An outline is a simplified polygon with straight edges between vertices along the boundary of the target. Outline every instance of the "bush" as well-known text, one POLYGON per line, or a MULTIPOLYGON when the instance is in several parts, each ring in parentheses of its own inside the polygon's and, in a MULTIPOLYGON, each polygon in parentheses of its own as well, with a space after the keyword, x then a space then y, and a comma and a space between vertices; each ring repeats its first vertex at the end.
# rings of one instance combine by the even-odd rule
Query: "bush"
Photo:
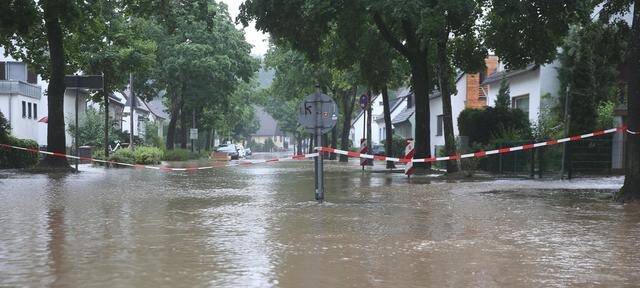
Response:
POLYGON ((11 131, 11 127, 10 124, 1 111, 0 113, 0 142, 4 142, 9 136, 11 131))
POLYGON ((398 158, 404 157, 405 151, 407 144, 407 140, 397 135, 393 135, 392 144, 392 155, 388 155, 386 156, 398 158))
POLYGON ((165 150, 163 160, 166 161, 186 161, 190 159, 190 151, 185 149, 176 149, 172 150, 165 150))
POLYGON ((461 135, 469 137, 469 144, 472 145, 476 143, 483 144, 488 144, 492 142, 493 136, 503 133, 503 131, 517 131, 521 139, 531 139, 531 127, 527 115, 523 112, 517 109, 509 109, 488 107, 484 109, 465 109, 460 115, 458 119, 459 127, 461 135))
POLYGON ((136 164, 151 165, 155 165, 160 164, 164 154, 163 151, 156 147, 146 147, 142 146, 144 147, 139 147, 135 149, 134 154, 134 159, 136 164))
POLYGON ((108 160, 111 161, 123 163, 134 164, 135 160, 134 152, 133 152, 129 149, 124 148, 126 149, 120 149, 115 152, 109 156, 108 160))
POLYGON ((162 138, 158 134, 158 123, 154 122, 148 122, 145 124, 145 128, 144 141, 145 145, 150 146, 161 148, 165 147, 164 146, 164 142, 162 138))
MULTIPOLYGON (((39 159, 39 154, 37 153, 20 150, 9 148, 0 149, 0 168, 27 168, 36 165, 39 159)), ((4 137, 6 141, 2 141, 9 145, 21 147, 38 150, 39 146, 37 142, 33 140, 23 139, 19 139, 8 135, 4 137)))

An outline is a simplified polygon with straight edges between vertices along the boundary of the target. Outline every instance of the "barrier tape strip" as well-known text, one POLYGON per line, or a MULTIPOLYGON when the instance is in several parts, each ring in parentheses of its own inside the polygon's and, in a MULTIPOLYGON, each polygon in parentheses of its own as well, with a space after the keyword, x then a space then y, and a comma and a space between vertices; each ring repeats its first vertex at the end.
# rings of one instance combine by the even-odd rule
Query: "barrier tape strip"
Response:
POLYGON ((399 163, 430 163, 443 161, 456 160, 470 158, 482 158, 490 155, 503 154, 519 151, 524 151, 540 147, 549 146, 567 142, 580 141, 580 140, 619 132, 628 131, 626 126, 621 127, 597 131, 591 133, 554 140, 537 143, 528 144, 520 146, 510 147, 487 151, 480 151, 473 153, 455 155, 444 157, 435 157, 419 159, 415 159, 407 158, 403 159, 384 156, 372 155, 355 152, 341 150, 328 147, 317 147, 316 150, 320 152, 325 152, 338 154, 353 158, 371 159, 375 161, 387 161, 399 163))
POLYGON ((165 172, 190 171, 194 171, 209 170, 222 167, 244 166, 268 163, 281 162, 297 160, 301 160, 318 157, 320 153, 315 153, 292 156, 280 158, 276 158, 260 160, 244 160, 230 163, 226 162, 219 162, 223 165, 219 165, 196 167, 174 168, 162 166, 156 166, 136 164, 125 163, 98 159, 86 157, 79 157, 56 152, 42 151, 35 149, 27 148, 0 143, 0 148, 7 148, 42 154, 57 157, 65 157, 69 159, 77 159, 81 161, 89 161, 98 163, 130 167, 138 169, 150 169, 165 172))
POLYGON ((635 132, 627 129, 626 132, 633 135, 637 135, 640 134, 640 132, 635 132))

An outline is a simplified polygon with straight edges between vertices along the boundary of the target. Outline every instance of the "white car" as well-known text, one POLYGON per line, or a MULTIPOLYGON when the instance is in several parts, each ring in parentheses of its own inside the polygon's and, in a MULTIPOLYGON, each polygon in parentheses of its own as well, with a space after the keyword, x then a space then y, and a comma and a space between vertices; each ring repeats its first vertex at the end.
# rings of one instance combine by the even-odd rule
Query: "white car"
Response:
POLYGON ((246 155, 246 151, 242 144, 235 144, 237 150, 240 158, 246 158, 247 154, 246 155))

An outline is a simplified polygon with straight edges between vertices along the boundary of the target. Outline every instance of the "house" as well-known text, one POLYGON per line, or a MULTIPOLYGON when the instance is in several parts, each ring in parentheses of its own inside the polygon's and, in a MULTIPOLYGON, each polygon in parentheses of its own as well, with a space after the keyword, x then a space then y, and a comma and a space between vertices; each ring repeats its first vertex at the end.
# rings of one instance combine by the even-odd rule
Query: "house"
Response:
POLYGON ((150 112, 149 117, 149 121, 153 122, 157 124, 157 135, 162 138, 164 137, 164 127, 168 124, 167 120, 171 117, 168 113, 168 109, 167 108, 162 101, 162 97, 167 93, 163 91, 155 98, 148 102, 142 101, 142 102, 150 112))
MULTIPOLYGON (((140 138, 144 138, 146 131, 146 124, 149 119, 151 113, 145 104, 140 98, 136 96, 134 101, 135 105, 133 112, 133 135, 140 138)), ((131 101, 130 92, 128 89, 123 92, 115 92, 114 95, 124 101, 125 105, 123 110, 122 125, 122 132, 128 133, 131 129, 130 123, 131 119, 131 101)))
MULTIPOLYGON (((494 72, 499 64, 497 56, 489 56, 485 61, 487 69, 482 73, 470 74, 461 72, 455 77, 457 93, 451 96, 452 116, 454 132, 454 136, 459 136, 458 125, 458 117, 465 108, 481 108, 487 106, 489 87, 481 83, 485 76, 494 72)), ((430 129, 431 133, 430 138, 431 146, 430 150, 433 156, 437 154, 438 147, 445 145, 444 134, 444 120, 442 100, 442 95, 438 90, 429 95, 430 107, 430 129)), ((414 95, 412 94, 407 97, 407 104, 403 110, 392 120, 395 135, 405 138, 415 138, 415 116, 414 95)))
POLYGON ((494 106, 502 81, 506 81, 509 85, 510 89, 511 103, 512 108, 521 110, 528 116, 531 123, 537 123, 542 108, 546 107, 553 98, 557 99, 560 86, 557 69, 560 65, 558 59, 550 64, 542 65, 536 65, 532 64, 522 69, 514 70, 506 70, 503 65, 499 65, 497 71, 486 78, 481 84, 488 86, 487 105, 494 106))
MULTIPOLYGON (((371 130, 372 145, 376 145, 383 144, 386 139, 386 127, 384 119, 384 107, 381 94, 372 96, 371 105, 372 121, 371 130)), ((407 104, 407 99, 410 94, 410 90, 407 88, 402 88, 398 90, 391 92, 389 102, 391 119, 393 119, 399 115, 405 108, 407 104)), ((364 111, 360 110, 356 116, 352 121, 349 138, 353 144, 353 147, 360 147, 360 140, 364 137, 365 123, 364 111)))
POLYGON ((14 60, 13 58, 4 56, 4 50, 0 47, 0 111, 8 120, 12 128, 12 133, 15 137, 37 141, 40 145, 45 144, 40 137, 40 130, 44 126, 46 132, 46 126, 39 122, 42 116, 47 116, 47 109, 41 104, 43 99, 42 86, 38 84, 38 76, 28 68, 26 63, 14 60))
POLYGON ((269 114, 265 111, 263 107, 258 106, 254 106, 255 114, 260 126, 258 130, 250 137, 253 142, 263 145, 270 139, 274 144, 274 148, 278 150, 288 150, 290 142, 290 138, 282 131, 280 129, 278 122, 269 114))

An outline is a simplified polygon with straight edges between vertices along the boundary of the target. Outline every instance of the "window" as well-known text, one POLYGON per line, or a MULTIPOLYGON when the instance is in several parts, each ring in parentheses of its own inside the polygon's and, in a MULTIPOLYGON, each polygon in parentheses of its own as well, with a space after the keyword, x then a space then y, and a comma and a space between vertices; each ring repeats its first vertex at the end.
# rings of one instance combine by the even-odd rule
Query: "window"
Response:
POLYGON ((444 115, 438 115, 437 118, 437 132, 436 136, 442 136, 443 134, 443 125, 444 115))
POLYGON ((528 95, 519 96, 512 98, 512 108, 514 109, 518 109, 522 111, 528 116, 529 114, 529 95, 527 94, 528 95))
POLYGON ((24 101, 22 101, 22 117, 25 118, 27 117, 26 104, 26 102, 24 101))
POLYGON ((32 117, 32 103, 28 103, 28 118, 31 119, 32 117))
POLYGON ((407 96, 407 108, 412 108, 414 106, 413 101, 413 94, 407 96))
POLYGON ((33 105, 33 118, 37 120, 38 116, 37 111, 37 105, 35 102, 33 105))
POLYGON ((6 63, 4 62, 0 62, 0 80, 6 80, 6 63))
POLYGON ((33 71, 29 69, 27 72, 27 82, 33 84, 37 84, 37 74, 33 71))

